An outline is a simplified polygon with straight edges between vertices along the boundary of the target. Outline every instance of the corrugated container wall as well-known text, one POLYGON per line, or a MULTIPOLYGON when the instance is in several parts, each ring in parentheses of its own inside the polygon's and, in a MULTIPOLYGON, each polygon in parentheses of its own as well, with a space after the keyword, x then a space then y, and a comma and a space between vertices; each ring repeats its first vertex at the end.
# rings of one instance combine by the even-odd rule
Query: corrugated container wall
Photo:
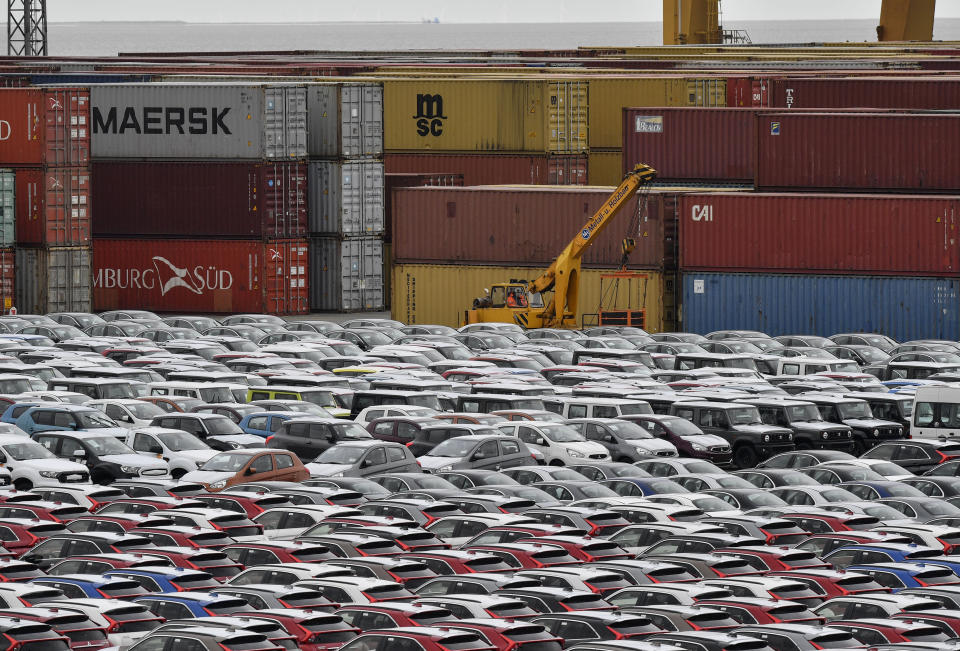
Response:
MULTIPOLYGON (((542 270, 530 267, 517 267, 411 264, 394 264, 391 285, 391 316, 407 324, 440 324, 454 327, 464 325, 464 311, 471 308, 473 299, 483 295, 483 289, 490 287, 492 283, 508 281, 512 278, 532 279, 542 270)), ((624 304, 613 306, 607 303, 608 309, 619 307, 639 307, 645 311, 645 324, 648 331, 662 331, 663 276, 657 272, 649 272, 646 282, 637 288, 637 296, 628 296, 620 292, 624 304)), ((579 303, 582 313, 595 313, 603 300, 608 301, 610 297, 609 281, 601 282, 601 276, 611 270, 586 269, 582 271, 579 293, 579 303)))
POLYGON ((7 165, 42 166, 82 166, 88 163, 90 156, 90 90, 83 88, 57 89, 24 89, 0 89, 0 140, 3 144, 0 154, 0 163, 7 165))
MULTIPOLYGON (((384 178, 384 242, 390 242, 392 238, 392 193, 395 188, 408 187, 428 187, 432 186, 455 187, 465 186, 463 174, 427 173, 402 173, 400 174, 386 174, 384 178)), ((391 255, 384 255, 387 260, 391 259, 391 255)))
POLYGON ((784 77, 771 80, 771 105, 778 108, 822 109, 827 108, 891 108, 945 110, 956 111, 960 106, 960 77, 948 77, 938 76, 931 78, 895 78, 845 77, 839 78, 817 77, 784 77))
POLYGON ((960 141, 960 114, 877 114, 772 112, 760 114, 757 120, 757 142, 756 187, 770 189, 811 188, 950 192, 960 190, 960 148, 952 145, 960 141))
POLYGON ((0 305, 2 305, 2 313, 7 313, 11 307, 15 306, 15 294, 16 288, 15 284, 16 266, 15 251, 11 248, 0 249, 0 305))
POLYGON ((958 340, 960 334, 960 280, 953 279, 816 275, 785 275, 691 272, 683 275, 682 327, 685 331, 703 333, 721 329, 745 329, 762 331, 773 336, 799 333, 827 336, 844 332, 873 332, 885 334, 899 341, 922 339, 958 340))
POLYGON ((321 233, 353 236, 368 235, 382 235, 385 229, 384 196, 384 167, 381 161, 311 161, 308 166, 309 185, 309 231, 314 234, 321 233))
POLYGON ((811 273, 960 276, 960 197, 893 195, 828 195, 725 193, 683 195, 680 202, 680 267, 687 270, 693 269, 811 273))
POLYGON ((487 151, 555 153, 580 153, 588 150, 588 84, 584 81, 563 81, 500 79, 466 80, 410 79, 384 81, 385 150, 390 151, 487 151))
POLYGON ((310 283, 311 309, 317 311, 353 312, 364 311, 379 311, 384 309, 385 303, 383 275, 384 271, 384 245, 380 238, 368 237, 347 239, 314 237, 310 239, 311 274, 310 283))
POLYGON ((306 239, 289 239, 263 243, 251 240, 141 240, 104 238, 95 240, 93 269, 94 307, 96 311, 136 307, 161 312, 214 313, 261 312, 273 314, 294 314, 308 312, 307 281, 309 277, 308 247, 306 239))
POLYGON ((91 312, 91 249, 87 247, 67 247, 63 248, 17 248, 15 253, 16 267, 14 306, 22 313, 43 314, 54 312, 91 312))
POLYGON ((383 153, 383 84, 360 84, 338 83, 334 84, 311 84, 306 87, 308 119, 308 153, 310 157, 329 158, 380 158, 383 153))
POLYGON ((623 108, 648 106, 657 107, 686 106, 726 106, 726 80, 722 78, 706 78, 669 76, 663 77, 627 77, 596 75, 590 77, 590 109, 589 141, 590 149, 619 148, 623 146, 622 115, 623 108))
POLYGON ((638 163, 645 163, 658 170, 658 181, 700 181, 730 183, 748 183, 754 180, 754 150, 755 114, 751 110, 718 108, 704 109, 641 109, 625 109, 621 117, 624 127, 623 173, 638 163))
POLYGON ((129 84, 110 86, 94 86, 91 91, 92 155, 98 158, 206 159, 251 159, 288 160, 306 157, 307 131, 306 89, 302 86, 284 85, 225 85, 129 84))
POLYGON ((307 226, 308 202, 307 164, 294 162, 261 163, 241 162, 102 162, 92 164, 93 194, 98 213, 93 225, 95 236, 114 235, 137 237, 178 236, 182 237, 285 238, 305 236, 307 226))
POLYGON ((589 155, 588 172, 588 185, 595 186, 618 186, 624 175, 621 148, 611 151, 602 151, 592 150, 589 155))
POLYGON ((12 247, 15 243, 15 217, 16 213, 15 206, 16 186, 15 182, 16 178, 14 169, 0 169, 0 247, 12 247))
POLYGON ((19 168, 16 173, 16 240, 18 245, 26 244, 57 247, 72 246, 89 246, 91 237, 92 201, 90 170, 86 167, 51 167, 44 169, 19 168))
POLYGON ((498 154, 416 153, 389 153, 384 156, 385 169, 388 174, 401 173, 459 174, 463 176, 465 186, 485 185, 522 184, 533 185, 586 185, 588 177, 588 157, 582 154, 546 154, 532 155, 498 154))
MULTIPOLYGON (((534 187, 480 187, 459 188, 399 188, 393 192, 393 253, 395 261, 414 262, 489 264, 522 262, 545 265, 550 264, 609 197, 614 188, 534 187)), ((637 249, 631 254, 630 266, 640 268, 662 268, 664 259, 663 224, 659 216, 660 194, 649 193, 644 204, 636 196, 622 208, 616 219, 597 239, 583 258, 583 265, 609 268, 619 265, 622 255, 621 242, 625 235, 637 238, 637 249)))

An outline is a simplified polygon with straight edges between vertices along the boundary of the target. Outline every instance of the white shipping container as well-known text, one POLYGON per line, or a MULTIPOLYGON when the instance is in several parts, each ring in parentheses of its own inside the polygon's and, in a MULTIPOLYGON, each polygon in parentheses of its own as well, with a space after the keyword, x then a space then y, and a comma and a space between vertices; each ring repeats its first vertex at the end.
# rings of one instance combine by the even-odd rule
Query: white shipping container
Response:
POLYGON ((382 161, 371 160, 367 161, 311 161, 308 166, 308 184, 309 206, 308 229, 311 234, 333 234, 351 236, 363 236, 382 235, 385 227, 384 186, 384 166, 382 161))
POLYGON ((310 157, 325 158, 381 158, 383 153, 383 88, 381 83, 319 83, 307 85, 308 137, 308 153, 310 157))
POLYGON ((15 171, 11 169, 0 169, 0 247, 13 247, 15 242, 15 171))
POLYGON ((90 247, 63 247, 59 248, 16 248, 15 306, 21 313, 43 314, 54 312, 91 312, 92 255, 90 247))
POLYGON ((94 158, 215 159, 290 160, 307 157, 306 91, 303 86, 284 84, 249 85, 245 84, 125 84, 93 86, 91 92, 92 153, 94 158))
POLYGON ((309 286, 311 310, 316 311, 354 312, 361 311, 382 311, 385 305, 383 276, 384 270, 383 240, 373 237, 346 239, 330 237, 310 238, 309 286))

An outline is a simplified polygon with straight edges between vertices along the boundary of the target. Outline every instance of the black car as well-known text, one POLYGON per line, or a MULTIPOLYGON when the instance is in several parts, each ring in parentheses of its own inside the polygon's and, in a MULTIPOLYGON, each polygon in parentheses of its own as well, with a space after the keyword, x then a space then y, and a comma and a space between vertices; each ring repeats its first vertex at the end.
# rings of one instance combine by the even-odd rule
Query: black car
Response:
POLYGON ((351 421, 335 418, 297 417, 284 421, 276 432, 266 440, 264 447, 289 450, 294 453, 303 461, 311 461, 331 447, 342 441, 373 439, 372 435, 360 425, 351 421))
POLYGON ((853 454, 860 455, 880 443, 887 441, 902 439, 904 435, 903 427, 899 423, 876 418, 871 411, 869 403, 862 397, 853 398, 830 394, 803 394, 800 399, 816 404, 823 420, 832 423, 847 425, 852 429, 854 445, 853 454))
POLYGON ((82 556, 118 553, 123 553, 133 549, 145 549, 153 546, 149 539, 138 535, 88 532, 89 533, 68 533, 55 534, 40 542, 21 556, 22 561, 32 563, 44 570, 60 561, 76 556, 82 556))
POLYGON ((960 458, 960 441, 911 439, 909 440, 881 443, 864 454, 862 458, 890 461, 912 472, 919 474, 930 470, 940 464, 950 460, 960 458))
POLYGON ((758 464, 758 468, 767 469, 800 469, 830 461, 842 461, 856 459, 852 454, 837 450, 802 450, 782 453, 774 456, 758 464))
POLYGON ((854 446, 852 429, 846 425, 824 422, 816 406, 800 399, 787 400, 770 397, 739 399, 746 404, 753 404, 758 408, 762 420, 765 424, 789 428, 793 431, 793 439, 798 450, 809 449, 826 449, 852 452, 854 446))

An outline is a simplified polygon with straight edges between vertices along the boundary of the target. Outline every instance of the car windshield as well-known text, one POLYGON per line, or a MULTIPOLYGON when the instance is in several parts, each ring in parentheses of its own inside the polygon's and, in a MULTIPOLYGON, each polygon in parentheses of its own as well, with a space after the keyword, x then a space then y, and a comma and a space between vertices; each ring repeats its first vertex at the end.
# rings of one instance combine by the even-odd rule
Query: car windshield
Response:
POLYGON ((120 426, 107 416, 97 411, 81 411, 74 414, 82 429, 92 429, 115 428, 120 426))
POLYGON ((165 414, 166 412, 154 404, 146 402, 139 402, 135 403, 130 403, 125 405, 125 408, 129 410, 137 419, 148 420, 156 416, 165 414))
POLYGON ((198 450, 209 449, 209 447, 193 435, 182 432, 170 432, 157 435, 166 447, 173 451, 198 450))
POLYGON ((304 401, 318 406, 324 408, 328 408, 339 409, 339 405, 337 404, 332 392, 320 390, 313 390, 301 389, 299 391, 304 401))
POLYGON ((713 511, 736 510, 736 507, 719 498, 711 496, 694 496, 691 500, 696 507, 704 511, 713 511))
POLYGON ((728 416, 732 425, 749 425, 762 423, 757 408, 753 407, 733 408, 726 410, 728 416))
POLYGON ((431 409, 436 413, 442 411, 442 407, 437 396, 432 394, 420 394, 412 396, 408 399, 409 404, 421 407, 425 407, 431 409))
POLYGON ((877 362, 882 361, 888 358, 888 355, 878 348, 870 347, 866 347, 857 349, 858 354, 865 360, 871 362, 877 362))
POLYGON ((682 437, 697 436, 703 436, 704 432, 691 422, 679 417, 668 418, 660 421, 669 429, 671 433, 682 437))
POLYGON ((575 430, 567 425, 558 424, 556 425, 540 425, 539 429, 546 437, 552 441, 560 443, 571 442, 582 442, 586 439, 575 430))
POLYGON ((226 416, 206 419, 204 421, 209 434, 214 435, 226 435, 243 434, 244 432, 239 426, 226 416))
POLYGON ((22 443, 12 443, 2 446, 3 451, 14 460, 21 461, 52 458, 56 457, 41 444, 31 441, 27 441, 22 443))
POLYGON ((94 453, 99 456, 121 454, 132 454, 135 452, 126 445, 115 438, 108 436, 92 438, 85 439, 85 442, 94 453))
POLYGON ((608 421, 605 426, 622 438, 627 440, 648 439, 653 438, 648 432, 638 425, 634 423, 623 421, 608 421))
POLYGON ((327 464, 350 465, 354 464, 360 459, 364 452, 365 448, 350 446, 337 446, 328 449, 316 458, 314 462, 320 464, 327 464))
POLYGON ((283 411, 293 411, 328 418, 333 416, 321 406, 308 402, 291 402, 289 403, 284 403, 276 409, 283 411))
POLYGON ((863 513, 877 518, 881 520, 901 520, 905 517, 902 513, 893 508, 883 504, 870 504, 868 501, 862 508, 863 513))
POLYGON ((200 467, 200 470, 206 471, 229 472, 236 472, 243 468, 251 458, 250 455, 231 452, 217 454, 200 467))
POLYGON ((233 397, 229 387, 201 387, 199 390, 200 397, 207 403, 214 403, 233 402, 233 397))
POLYGON ((861 401, 841 403, 836 406, 842 419, 868 419, 872 418, 872 413, 867 402, 861 401))
POLYGON ((346 423, 330 425, 336 432, 339 438, 354 439, 368 439, 373 438, 369 432, 357 423, 348 422, 346 423))
POLYGON ((477 440, 464 440, 461 438, 453 438, 439 444, 429 452, 429 456, 457 458, 465 457, 477 444, 477 440))
POLYGON ((842 468, 842 474, 845 481, 882 481, 886 478, 872 468, 855 466, 850 466, 842 468))
POLYGON ((901 405, 901 409, 905 417, 909 418, 912 416, 913 404, 913 399, 908 399, 906 400, 898 400, 897 402, 901 405))
POLYGON ((812 404, 804 405, 788 406, 786 409, 789 422, 802 422, 821 421, 822 419, 816 406, 812 404))
POLYGON ((901 466, 891 462, 882 462, 880 463, 871 463, 870 468, 877 473, 883 476, 885 479, 893 477, 901 477, 913 474, 901 466))

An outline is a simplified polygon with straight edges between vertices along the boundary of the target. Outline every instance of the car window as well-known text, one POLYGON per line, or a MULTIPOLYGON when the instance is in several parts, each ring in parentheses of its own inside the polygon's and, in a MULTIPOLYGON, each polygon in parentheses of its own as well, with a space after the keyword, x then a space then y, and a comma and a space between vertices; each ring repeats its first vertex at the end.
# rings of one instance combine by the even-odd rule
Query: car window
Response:
POLYGON ((386 455, 383 447, 377 447, 368 452, 364 459, 363 465, 368 466, 382 465, 386 463, 386 455))
POLYGON ((286 454, 275 454, 274 457, 277 469, 283 469, 290 468, 294 466, 293 460, 291 456, 286 454))
POLYGON ((400 462, 405 460, 406 456, 403 449, 392 447, 388 447, 390 448, 386 448, 387 458, 387 462, 400 462))
POLYGON ((273 463, 272 456, 268 454, 263 454, 253 460, 250 464, 250 469, 257 473, 269 472, 273 470, 273 463))
POLYGON ((248 422, 248 427, 252 429, 265 430, 267 427, 267 416, 258 416, 256 417, 252 417, 248 422))
POLYGON ((520 453, 520 448, 518 443, 514 441, 506 440, 500 440, 500 444, 501 452, 504 456, 512 455, 520 453))
POLYGON ((499 450, 497 440, 489 441, 482 444, 476 451, 473 456, 474 459, 485 459, 494 458, 499 455, 499 450))

